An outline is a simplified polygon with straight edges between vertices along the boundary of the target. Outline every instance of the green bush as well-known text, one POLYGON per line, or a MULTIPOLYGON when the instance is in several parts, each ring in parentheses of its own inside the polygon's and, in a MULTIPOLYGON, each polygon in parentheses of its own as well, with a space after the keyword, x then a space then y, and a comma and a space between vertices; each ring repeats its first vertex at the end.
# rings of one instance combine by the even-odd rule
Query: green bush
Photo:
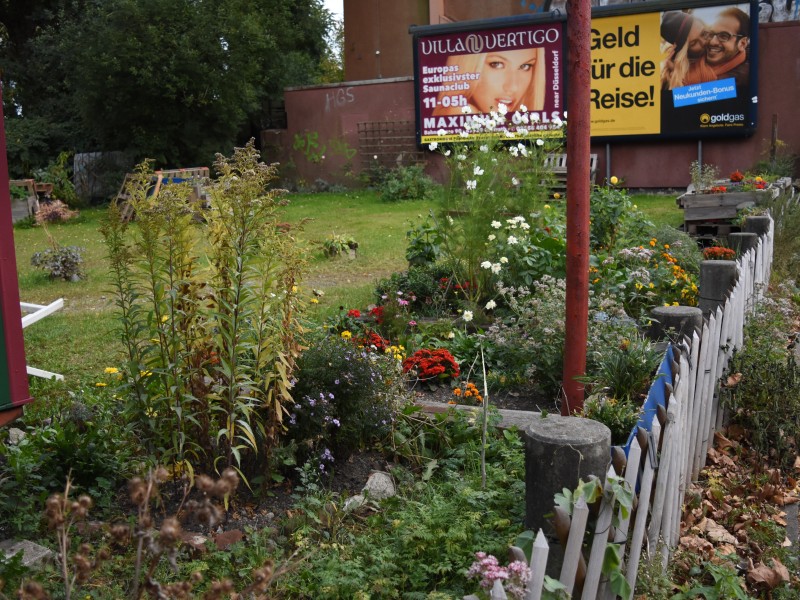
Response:
POLYGON ((404 167, 399 167, 387 172, 380 182, 378 188, 382 200, 389 202, 395 202, 405 200, 429 200, 435 197, 439 186, 424 173, 424 168, 421 164, 404 167))
POLYGON ((412 266, 406 271, 392 274, 389 278, 380 279, 376 286, 376 304, 382 305, 387 303, 387 300, 401 292, 403 297, 409 300, 409 310, 421 316, 435 316, 447 311, 448 304, 447 293, 447 286, 443 286, 441 279, 450 276, 450 270, 442 265, 428 265, 412 266))
POLYGON ((288 413, 286 418, 287 436, 297 444, 301 452, 300 462, 311 456, 321 457, 320 464, 337 459, 344 459, 354 450, 365 446, 388 435, 403 397, 401 386, 400 364, 393 354, 359 348, 352 340, 333 335, 316 341, 299 358, 297 380, 292 390, 294 404, 287 407, 288 413))
POLYGON ((45 270, 51 279, 62 279, 66 281, 77 281, 85 277, 85 273, 83 269, 83 260, 82 253, 85 249, 75 246, 69 246, 65 247, 59 247, 49 248, 43 251, 37 252, 31 257, 31 264, 36 267, 45 270))
MULTIPOLYGON (((733 421, 740 424, 750 432, 751 442, 758 452, 775 460, 782 468, 791 469, 798 449, 797 440, 800 440, 800 370, 792 350, 787 347, 787 333, 792 329, 792 306, 790 300, 778 298, 768 299, 758 305, 746 324, 743 346, 733 357, 729 369, 730 373, 741 373, 741 380, 731 388, 724 389, 720 400, 730 409, 733 421)), ((783 288, 785 293, 797 293, 794 289, 783 288)))

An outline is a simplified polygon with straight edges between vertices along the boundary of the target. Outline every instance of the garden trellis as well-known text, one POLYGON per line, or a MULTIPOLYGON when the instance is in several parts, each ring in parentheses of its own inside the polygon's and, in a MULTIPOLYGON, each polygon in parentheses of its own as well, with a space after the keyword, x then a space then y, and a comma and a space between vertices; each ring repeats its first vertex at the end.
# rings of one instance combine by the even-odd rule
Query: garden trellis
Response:
MULTIPOLYGON (((659 560, 664 567, 679 541, 683 497, 689 484, 697 479, 716 431, 723 424, 723 411, 719 402, 719 382, 734 352, 743 346, 745 321, 761 299, 770 277, 775 223, 770 217, 767 232, 761 235, 756 246, 741 255, 737 261, 737 278, 727 300, 704 318, 701 334, 695 332, 667 348, 657 376, 651 386, 643 415, 625 449, 627 460, 624 470, 625 481, 636 493, 638 508, 614 528, 610 527, 613 514, 621 509, 608 493, 601 502, 588 558, 584 561, 583 546, 589 509, 581 498, 576 505, 572 517, 559 580, 571 595, 579 588, 583 599, 610 599, 616 597, 601 569, 608 544, 616 544, 623 559, 619 570, 633 590, 641 560, 659 560)), ((545 567, 550 548, 543 532, 539 529, 532 550, 531 571, 526 600, 542 598, 545 567)), ((508 598, 498 579, 490 593, 492 599, 508 598)), ((511 554, 515 560, 526 558, 520 549, 512 547, 511 554)), ((607 489, 611 481, 608 476, 604 484, 607 489)), ((607 475, 614 475, 613 466, 607 475)))

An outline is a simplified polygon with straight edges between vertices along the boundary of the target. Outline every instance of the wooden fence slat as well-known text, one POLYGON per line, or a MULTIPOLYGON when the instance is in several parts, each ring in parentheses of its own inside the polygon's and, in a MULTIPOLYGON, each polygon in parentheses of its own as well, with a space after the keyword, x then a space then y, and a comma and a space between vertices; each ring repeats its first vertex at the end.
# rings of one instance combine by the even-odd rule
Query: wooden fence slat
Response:
MULTIPOLYGON (((641 447, 637 437, 634 437, 629 450, 627 465, 625 471, 625 482, 635 494, 641 460, 641 447)), ((618 517, 619 523, 615 536, 614 542, 623 544, 622 551, 624 556, 624 545, 627 540, 632 511, 629 511, 626 517, 622 515, 622 509, 620 508, 618 517)))
POLYGON ((688 393, 691 410, 689 414, 689 435, 690 445, 688 451, 686 468, 690 481, 693 476, 694 457, 697 444, 696 436, 698 428, 697 424, 697 420, 699 412, 699 404, 696 393, 697 389, 697 377, 699 369, 700 343, 700 338, 696 332, 693 332, 691 343, 690 366, 691 373, 690 376, 689 393, 688 393))
POLYGON ((663 526, 665 505, 669 494, 668 486, 671 472, 674 468, 674 455, 673 450, 677 431, 674 425, 675 413, 671 406, 667 410, 667 418, 663 430, 662 452, 656 480, 651 517, 648 533, 648 542, 651 549, 656 548, 663 526))
POLYGON ((697 381, 695 389, 696 415, 696 424, 697 430, 694 435, 695 443, 695 447, 692 474, 692 478, 696 479, 702 466, 702 461, 704 457, 702 446, 702 426, 705 407, 705 384, 706 374, 705 365, 707 364, 709 347, 711 346, 710 336, 711 332, 708 321, 706 321, 703 326, 701 342, 700 356, 696 371, 697 381))
MULTIPOLYGON (((596 523, 589 558, 586 577, 581 598, 585 600, 596 600, 605 550, 609 538, 609 534, 614 508, 613 503, 608 502, 605 497, 601 502, 600 509, 596 523)), ((612 465, 608 470, 604 484, 604 494, 611 491, 611 477, 617 476, 612 465)))
POLYGON ((565 586, 567 593, 572 594, 579 562, 582 555, 581 551, 583 538, 587 522, 589 510, 584 498, 580 498, 577 502, 573 510, 572 520, 568 539, 564 554, 564 561, 562 567, 560 578, 560 582, 565 586))
POLYGON ((716 360, 719 344, 719 323, 715 313, 712 313, 709 318, 710 330, 708 339, 709 349, 705 368, 704 393, 704 402, 701 425, 699 435, 701 442, 699 469, 704 465, 710 441, 709 432, 711 420, 711 412, 713 405, 713 395, 715 374, 716 360))
POLYGON ((646 529, 646 524, 656 466, 655 457, 655 451, 658 447, 661 430, 658 421, 654 419, 651 430, 651 438, 647 448, 641 449, 646 453, 645 466, 643 471, 637 510, 634 522, 633 532, 631 537, 626 578, 632 589, 634 588, 646 529))
POLYGON ((549 551, 549 546, 542 530, 540 528, 534 541, 530 565, 531 573, 525 600, 541 600, 544 582, 544 579, 549 551))

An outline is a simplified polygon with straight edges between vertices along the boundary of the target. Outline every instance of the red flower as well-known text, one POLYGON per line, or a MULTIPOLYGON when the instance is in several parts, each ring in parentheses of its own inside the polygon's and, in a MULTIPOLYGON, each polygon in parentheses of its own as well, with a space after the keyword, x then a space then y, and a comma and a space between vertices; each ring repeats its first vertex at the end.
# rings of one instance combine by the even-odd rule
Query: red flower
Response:
POLYGON ((446 349, 441 348, 436 350, 424 349, 419 350, 403 361, 403 370, 407 373, 414 370, 416 376, 420 379, 445 378, 450 377, 458 377, 460 374, 459 366, 452 354, 446 349))
POLYGON ((744 178, 744 174, 742 174, 738 169, 731 174, 730 179, 731 182, 741 182, 744 178))
POLYGON ((347 314, 348 317, 356 318, 360 318, 361 314, 359 310, 355 309, 350 309, 347 314))
POLYGON ((375 319, 378 324, 382 324, 384 317, 384 306, 376 306, 370 310, 370 315, 375 319))

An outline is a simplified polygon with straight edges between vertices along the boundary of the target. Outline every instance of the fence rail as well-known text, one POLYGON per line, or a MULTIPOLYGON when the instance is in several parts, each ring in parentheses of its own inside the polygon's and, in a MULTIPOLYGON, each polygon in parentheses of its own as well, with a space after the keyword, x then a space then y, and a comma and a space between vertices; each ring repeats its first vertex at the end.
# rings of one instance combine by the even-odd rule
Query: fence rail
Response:
MULTIPOLYGON (((682 502, 688 485, 698 477, 715 432, 722 425, 723 413, 719 403, 719 382, 735 350, 742 348, 744 326, 747 316, 758 303, 769 280, 773 249, 774 222, 771 218, 768 233, 760 236, 757 246, 743 254, 737 261, 737 280, 724 304, 704 318, 701 336, 696 333, 668 347, 657 377, 651 387, 650 396, 661 399, 644 416, 629 442, 624 477, 631 490, 638 490, 633 514, 612 529, 611 524, 613 513, 620 510, 610 494, 605 494, 600 506, 588 559, 584 557, 583 543, 589 509, 582 499, 576 505, 569 523, 569 533, 559 580, 576 599, 611 599, 617 597, 601 575, 601 567, 607 544, 616 544, 623 558, 622 571, 632 591, 635 586, 639 564, 645 553, 647 560, 660 560, 664 567, 679 541, 682 502)), ((550 550, 546 537, 540 528, 534 542, 526 600, 538 600, 542 596, 545 568, 550 550)), ((492 599, 508 598, 502 584, 498 579, 490 593, 492 599)), ((512 557, 526 559, 521 550, 512 547, 512 557)), ((608 489, 610 480, 607 475, 604 487, 608 489)), ((466 595, 465 600, 478 598, 466 595)), ((615 475, 612 467, 608 475, 615 475)))

